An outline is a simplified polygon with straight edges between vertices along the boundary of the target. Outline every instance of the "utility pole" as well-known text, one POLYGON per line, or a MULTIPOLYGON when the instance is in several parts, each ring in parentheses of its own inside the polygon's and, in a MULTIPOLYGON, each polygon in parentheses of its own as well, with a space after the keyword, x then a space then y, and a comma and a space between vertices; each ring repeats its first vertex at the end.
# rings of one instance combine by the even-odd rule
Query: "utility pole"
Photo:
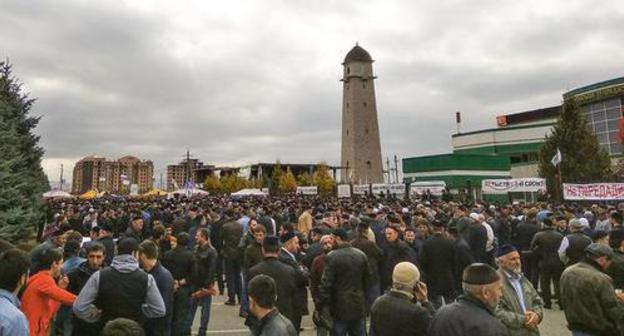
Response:
POLYGON ((63 164, 60 164, 60 185, 59 190, 63 191, 63 187, 64 183, 63 178, 63 164))
POLYGON ((398 158, 396 154, 394 156, 395 169, 394 167, 395 177, 395 183, 399 183, 398 165, 398 158))
POLYGON ((386 170, 388 178, 387 177, 387 182, 390 183, 391 183, 391 170, 390 161, 388 157, 387 156, 386 164, 387 170, 386 170))

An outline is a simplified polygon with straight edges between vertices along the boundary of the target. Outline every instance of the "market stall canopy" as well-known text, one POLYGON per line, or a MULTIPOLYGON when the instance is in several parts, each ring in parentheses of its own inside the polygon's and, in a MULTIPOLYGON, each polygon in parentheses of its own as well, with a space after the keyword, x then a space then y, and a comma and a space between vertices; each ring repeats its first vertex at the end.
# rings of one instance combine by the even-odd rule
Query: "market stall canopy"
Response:
POLYGON ((98 197, 98 195, 97 191, 93 190, 90 190, 78 196, 78 197, 83 200, 89 200, 94 199, 98 197))
POLYGON ((74 197, 70 194, 64 191, 54 189, 56 190, 51 190, 47 192, 42 194, 43 198, 72 198, 74 197))
POLYGON ((166 196, 168 193, 162 190, 155 188, 141 195, 142 196, 147 197, 166 196))
POLYGON ((179 189, 173 192, 172 193, 172 194, 176 194, 190 196, 205 195, 210 194, 206 191, 198 188, 191 188, 193 189, 186 188, 182 188, 184 189, 179 189))
POLYGON ((268 194, 264 192, 259 189, 254 189, 246 188, 248 189, 243 189, 231 194, 231 196, 235 197, 252 196, 263 196, 264 198, 268 194))

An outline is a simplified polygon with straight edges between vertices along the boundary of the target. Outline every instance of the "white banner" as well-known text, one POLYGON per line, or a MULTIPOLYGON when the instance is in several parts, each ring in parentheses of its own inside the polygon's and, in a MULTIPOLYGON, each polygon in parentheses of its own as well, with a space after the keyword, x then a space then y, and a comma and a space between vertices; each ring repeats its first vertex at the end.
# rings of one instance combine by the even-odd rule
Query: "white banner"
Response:
POLYGON ((624 200, 624 183, 605 183, 583 184, 571 184, 563 183, 563 195, 565 200, 624 200))
POLYGON ((369 193, 370 191, 369 185, 367 184, 360 184, 358 185, 353 185, 353 194, 358 195, 364 195, 369 193))
POLYGON ((384 195, 393 194, 404 194, 405 192, 405 185, 403 184, 372 184, 372 194, 375 195, 380 195, 382 192, 384 195))
POLYGON ((296 194, 309 195, 316 195, 318 194, 318 190, 317 186, 309 186, 305 187, 297 187, 296 194))
POLYGON ((131 184, 130 189, 130 195, 134 196, 138 195, 139 191, 139 187, 138 184, 131 184))
POLYGON ((537 192, 546 190, 546 181, 542 178, 520 178, 516 179, 488 179, 482 180, 482 194, 506 194, 510 192, 537 192))
POLYGON ((346 198, 351 197, 351 193, 350 186, 349 184, 341 184, 337 186, 337 196, 340 198, 346 198))
POLYGON ((270 192, 269 188, 261 188, 261 191, 266 194, 269 195, 270 193, 270 192))
POLYGON ((421 181, 417 182, 412 182, 410 185, 410 194, 418 194, 420 195, 424 193, 428 190, 432 195, 441 196, 446 187, 445 181, 421 181))

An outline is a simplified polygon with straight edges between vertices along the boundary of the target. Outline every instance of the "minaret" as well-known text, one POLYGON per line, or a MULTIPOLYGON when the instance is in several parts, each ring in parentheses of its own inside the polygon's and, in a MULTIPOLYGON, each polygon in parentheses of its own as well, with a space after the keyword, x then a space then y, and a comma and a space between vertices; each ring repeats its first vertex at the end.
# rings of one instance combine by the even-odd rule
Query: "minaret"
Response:
POLYGON ((374 78, 372 67, 373 60, 368 52, 357 44, 346 56, 343 63, 343 93, 341 166, 345 168, 342 172, 342 181, 356 184, 373 183, 384 183, 383 174, 381 150, 374 85, 374 78))

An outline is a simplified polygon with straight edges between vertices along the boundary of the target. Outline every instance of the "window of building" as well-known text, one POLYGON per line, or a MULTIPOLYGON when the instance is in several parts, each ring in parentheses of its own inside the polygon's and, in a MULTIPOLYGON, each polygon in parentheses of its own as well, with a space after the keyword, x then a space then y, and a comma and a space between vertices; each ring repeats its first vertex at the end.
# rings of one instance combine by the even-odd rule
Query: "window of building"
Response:
POLYGON ((624 150, 623 146, 620 142, 618 137, 619 127, 619 120, 622 116, 622 105, 620 97, 594 103, 583 107, 582 111, 595 134, 602 148, 603 148, 611 155, 623 154, 624 150))
POLYGON ((350 74, 350 67, 347 67, 347 74, 350 74))
POLYGON ((371 167, 371 161, 366 161, 367 168, 370 169, 371 167))
POLYGON ((366 107, 367 106, 367 102, 363 102, 363 106, 366 107))
POLYGON ((349 131, 347 128, 346 133, 347 137, 349 135, 349 131))

